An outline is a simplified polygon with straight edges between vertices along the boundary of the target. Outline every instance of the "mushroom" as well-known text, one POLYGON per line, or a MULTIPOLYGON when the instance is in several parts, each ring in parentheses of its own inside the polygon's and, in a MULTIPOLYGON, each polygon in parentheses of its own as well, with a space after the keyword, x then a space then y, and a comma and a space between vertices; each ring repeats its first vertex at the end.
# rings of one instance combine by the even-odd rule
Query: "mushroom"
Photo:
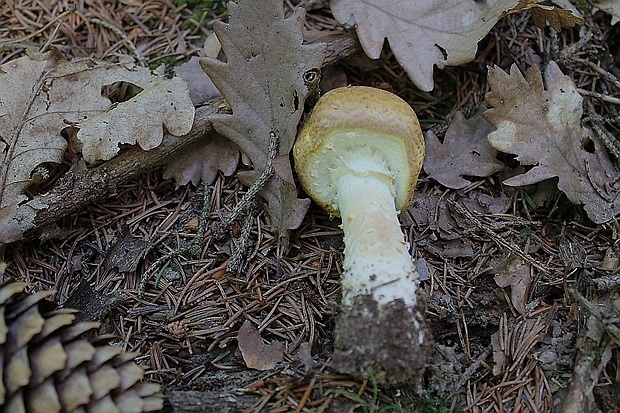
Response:
POLYGON ((365 378, 373 375, 379 383, 401 384, 419 379, 430 354, 430 335, 423 315, 425 307, 419 293, 419 277, 398 219, 398 214, 409 206, 424 158, 424 139, 415 113, 407 103, 392 93, 374 88, 357 86, 334 89, 321 97, 298 133, 293 152, 298 179, 308 195, 331 215, 341 217, 345 243, 342 280, 342 302, 336 325, 332 364, 338 371, 365 378))

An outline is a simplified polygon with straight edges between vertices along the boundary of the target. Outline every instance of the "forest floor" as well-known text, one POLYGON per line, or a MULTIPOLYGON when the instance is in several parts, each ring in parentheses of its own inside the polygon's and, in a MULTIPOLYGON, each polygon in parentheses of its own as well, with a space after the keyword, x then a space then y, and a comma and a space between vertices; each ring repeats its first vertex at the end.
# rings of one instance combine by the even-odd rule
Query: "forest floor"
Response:
MULTIPOLYGON (((434 352, 421 384, 415 388, 377 388, 371 380, 361 382, 330 369, 335 315, 338 310, 343 243, 339 223, 315 205, 291 236, 289 253, 278 257, 277 238, 259 207, 257 215, 236 221, 224 239, 212 235, 211 227, 232 210, 247 189, 234 177, 220 173, 209 186, 177 186, 157 169, 130 179, 114 197, 88 206, 58 223, 61 238, 9 244, 3 256, 8 265, 5 277, 28 281, 36 289, 56 289, 56 300, 102 322, 101 332, 114 334, 125 350, 139 352, 138 361, 151 367, 146 379, 162 384, 169 399, 168 410, 181 411, 190 396, 215 411, 288 412, 402 411, 407 412, 560 412, 563 401, 583 392, 589 411, 620 412, 619 302, 616 292, 620 251, 620 226, 617 221, 599 225, 592 223, 580 207, 571 204, 552 181, 515 189, 502 185, 503 171, 487 178, 473 178, 471 186, 452 191, 422 174, 412 206, 400 216, 430 298, 427 316, 434 338, 434 352), (283 342, 285 358, 269 371, 248 369, 238 349, 238 330, 249 319, 267 343, 283 342), (142 274, 160 257, 179 249, 194 239, 205 200, 210 204, 204 248, 197 257, 175 256, 148 283, 143 297, 137 293, 142 274), (249 242, 232 270, 227 266, 246 235, 249 242), (453 200, 468 208, 455 210, 453 200)), ((492 64, 507 70, 513 63, 524 72, 528 66, 555 59, 580 89, 619 97, 620 89, 601 79, 603 72, 620 79, 620 25, 611 26, 611 18, 601 13, 586 15, 586 26, 556 31, 535 27, 528 11, 505 16, 480 43, 474 62, 435 71, 435 89, 430 93, 418 91, 386 47, 379 62, 357 55, 338 62, 323 73, 323 85, 366 85, 393 91, 413 106, 424 128, 442 136, 457 110, 470 117, 485 102, 487 67, 492 64), (580 29, 592 34, 581 42, 580 29), (600 90, 601 83, 612 85, 610 90, 600 90)), ((133 1, 77 0, 74 13, 66 13, 70 2, 51 0, 15 0, 0 9, 0 64, 38 48, 58 47, 68 58, 89 57, 114 60, 119 55, 134 56, 151 69, 163 64, 169 71, 193 56, 200 56, 214 21, 228 17, 223 2, 199 0, 155 0, 133 1)), ((314 2, 305 22, 309 30, 339 29, 328 9, 314 2)), ((592 102, 599 116, 618 119, 618 107, 593 97, 592 102)), ((618 140, 620 125, 609 125, 618 140)), ((67 154, 66 165, 71 165, 77 154, 67 154)), ((507 155, 503 162, 515 167, 516 161, 507 155)), ((290 14, 290 1, 283 4, 290 14)))

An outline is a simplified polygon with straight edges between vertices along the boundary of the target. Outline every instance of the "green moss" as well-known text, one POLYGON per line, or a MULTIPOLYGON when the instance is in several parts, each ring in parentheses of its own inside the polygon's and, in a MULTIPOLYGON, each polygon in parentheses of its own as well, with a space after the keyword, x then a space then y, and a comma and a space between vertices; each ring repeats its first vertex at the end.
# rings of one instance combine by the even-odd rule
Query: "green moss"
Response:
POLYGON ((185 22, 185 27, 190 30, 195 30, 197 27, 197 23, 201 24, 206 23, 211 23, 217 16, 221 16, 226 10, 226 1, 200 0, 173 0, 174 5, 178 7, 186 5, 185 10, 190 13, 185 22))

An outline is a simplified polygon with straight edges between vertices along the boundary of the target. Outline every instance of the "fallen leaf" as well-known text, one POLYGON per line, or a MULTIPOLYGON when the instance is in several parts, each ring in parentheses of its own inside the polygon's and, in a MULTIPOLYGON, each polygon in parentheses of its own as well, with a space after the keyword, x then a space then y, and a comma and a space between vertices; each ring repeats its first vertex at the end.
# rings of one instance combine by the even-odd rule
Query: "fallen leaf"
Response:
POLYGON ((577 15, 577 11, 570 8, 558 7, 551 5, 538 4, 538 0, 520 0, 518 4, 512 9, 507 11, 506 14, 525 11, 529 9, 531 12, 532 20, 537 27, 541 28, 545 28, 548 24, 558 31, 565 27, 569 28, 578 25, 582 25, 586 23, 581 16, 577 15))
POLYGON ((213 133, 203 139, 186 146, 168 158, 166 160, 166 168, 163 177, 166 179, 174 178, 178 186, 185 185, 190 182, 197 186, 201 181, 207 184, 212 183, 217 176, 218 170, 223 172, 224 176, 231 176, 236 171, 239 161, 239 150, 238 146, 228 139, 220 135, 213 133))
POLYGON ((295 181, 293 176, 292 167, 288 154, 283 155, 279 155, 274 158, 272 164, 277 175, 286 182, 290 183, 291 185, 295 185, 295 181))
POLYGON ((574 14, 571 10, 567 10, 552 6, 538 4, 531 9, 532 20, 538 27, 543 28, 545 27, 547 23, 557 31, 559 31, 565 27, 569 28, 577 25, 581 25, 585 24, 584 19, 574 14))
POLYGON ((396 0, 373 2, 366 0, 331 0, 330 6, 334 17, 344 25, 353 15, 359 40, 366 54, 373 59, 379 59, 386 37, 394 55, 416 86, 425 91, 433 90, 433 68, 436 64, 440 69, 447 65, 460 65, 473 60, 477 49, 477 44, 494 26, 503 13, 516 5, 519 0, 490 0, 481 2, 454 0, 422 0, 405 2, 396 0))
POLYGON ((442 144, 431 130, 426 133, 426 154, 423 167, 426 173, 446 187, 453 189, 461 189, 471 184, 471 182, 461 177, 465 175, 484 177, 489 176, 503 168, 503 163, 496 159, 497 151, 489 145, 487 137, 495 128, 485 120, 480 109, 474 116, 466 120, 460 111, 456 113, 447 130, 442 144))
POLYGON ((505 288, 510 287, 510 294, 513 307, 522 314, 525 315, 525 307, 527 296, 527 292, 532 280, 531 275, 531 265, 520 258, 515 256, 511 258, 507 266, 500 266, 498 274, 495 275, 494 280, 500 288, 505 288))
POLYGON ((32 182, 33 171, 43 163, 60 163, 68 142, 60 134, 69 125, 79 124, 82 129, 78 132, 84 157, 91 162, 111 157, 117 152, 119 143, 139 143, 147 149, 158 145, 163 135, 163 123, 172 134, 183 134, 191 129, 194 112, 184 81, 177 79, 168 80, 152 75, 149 70, 127 62, 109 63, 86 59, 67 61, 61 53, 55 50, 43 55, 19 58, 4 64, 0 68, 0 194, 0 243, 6 243, 21 239, 23 232, 31 227, 36 211, 48 207, 41 201, 27 201, 24 191, 32 182), (101 94, 102 87, 116 82, 128 82, 144 89, 137 96, 112 108, 112 102, 101 94))
MULTIPOLYGON (((215 22, 214 29, 226 56, 226 63, 209 57, 201 60, 201 65, 232 107, 233 115, 222 114, 214 115, 210 119, 218 132, 235 142, 252 161, 254 172, 238 175, 242 182, 248 186, 269 166, 269 147, 272 131, 278 138, 278 155, 288 156, 295 139, 298 123, 304 109, 304 102, 313 87, 304 83, 304 74, 319 70, 325 53, 325 44, 303 45, 302 30, 305 12, 298 7, 289 17, 285 18, 280 0, 264 0, 258 8, 253 0, 241 0, 237 3, 229 2, 230 23, 215 22)), ((260 193, 268 202, 268 212, 272 224, 282 237, 286 237, 289 230, 299 226, 310 203, 308 199, 298 199, 296 187, 275 173, 260 193)))
POLYGON ((199 106, 204 105, 221 97, 221 94, 214 84, 201 67, 199 58, 195 56, 188 61, 184 63, 175 69, 175 75, 186 81, 189 88, 189 95, 194 106, 199 106))
POLYGON ((265 344, 262 339, 258 330, 250 321, 245 321, 238 333, 237 338, 240 351, 247 367, 258 370, 267 370, 275 368, 276 364, 282 361, 284 356, 284 346, 281 342, 275 341, 270 344, 265 344))
POLYGON ((167 79, 161 76, 152 75, 149 69, 136 67, 129 71, 116 68, 106 71, 95 78, 88 80, 92 83, 98 84, 99 88, 121 81, 129 82, 143 89, 140 93, 128 100, 111 106, 109 100, 107 110, 80 122, 77 137, 82 144, 82 150, 85 160, 91 163, 100 160, 109 160, 119 152, 119 144, 139 144, 142 149, 149 150, 161 145, 165 129, 174 136, 181 136, 190 132, 194 117, 194 107, 189 95, 187 83, 179 78, 167 79))
POLYGON ((529 68, 525 78, 514 64, 509 74, 498 68, 490 68, 488 80, 491 90, 486 96, 486 100, 492 107, 484 115, 497 129, 489 135, 489 143, 498 150, 516 155, 522 165, 535 165, 530 171, 504 181, 505 185, 518 186, 532 184, 554 177, 558 177, 558 188, 565 193, 573 204, 582 204, 590 219, 596 223, 603 223, 615 217, 620 211, 620 183, 617 178, 620 173, 612 163, 604 147, 594 135, 581 126, 582 99, 570 77, 564 75, 553 60, 545 70, 544 82, 539 68, 535 66, 529 68), (594 149, 585 150, 583 139, 586 135, 590 137, 594 149))

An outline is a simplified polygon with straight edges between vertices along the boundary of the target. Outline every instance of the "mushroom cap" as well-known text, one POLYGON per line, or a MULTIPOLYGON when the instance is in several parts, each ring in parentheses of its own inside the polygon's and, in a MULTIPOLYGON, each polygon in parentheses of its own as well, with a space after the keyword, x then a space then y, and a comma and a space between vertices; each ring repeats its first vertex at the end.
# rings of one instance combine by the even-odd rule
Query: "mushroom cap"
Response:
POLYGON ((370 153, 381 160, 388 169, 393 186, 396 210, 401 211, 407 209, 410 203, 424 158, 424 140, 418 120, 412 108, 401 98, 391 93, 380 89, 362 86, 351 86, 331 90, 320 98, 306 121, 299 130, 293 152, 298 177, 306 193, 331 215, 339 216, 336 182, 342 170, 343 152, 366 154, 370 153))

